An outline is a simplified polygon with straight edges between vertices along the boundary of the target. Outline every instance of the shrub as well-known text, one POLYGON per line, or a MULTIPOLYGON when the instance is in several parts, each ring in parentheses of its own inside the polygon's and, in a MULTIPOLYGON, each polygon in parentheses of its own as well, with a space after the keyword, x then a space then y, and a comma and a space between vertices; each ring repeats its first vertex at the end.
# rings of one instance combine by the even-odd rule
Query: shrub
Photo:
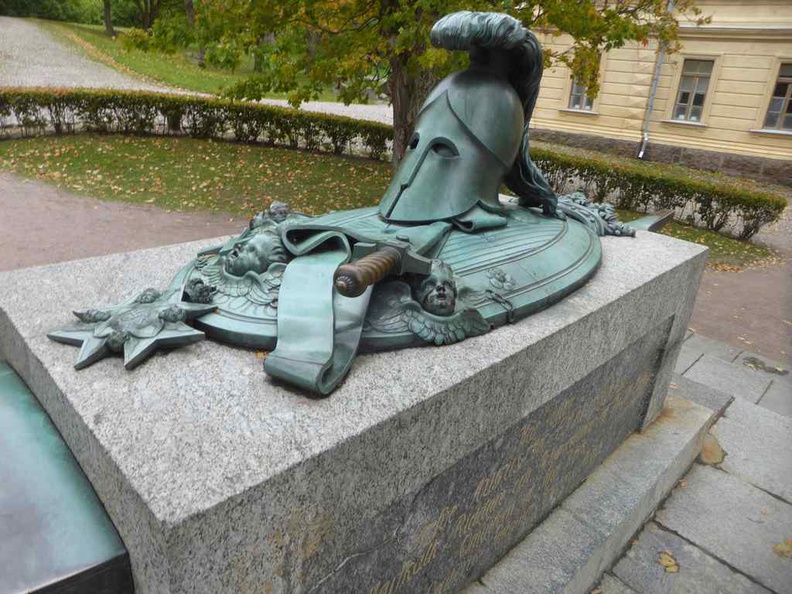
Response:
POLYGON ((600 157, 577 155, 535 147, 531 152, 533 159, 546 176, 552 187, 559 192, 567 191, 574 184, 582 185, 588 196, 597 201, 607 198, 621 209, 647 212, 668 209, 674 211, 676 219, 721 233, 728 227, 740 239, 749 239, 764 225, 778 219, 786 206, 786 200, 771 193, 734 187, 728 183, 697 179, 669 166, 638 161, 626 162, 600 157))
MULTIPOLYGON (((341 153, 362 152, 378 160, 386 155, 393 137, 392 127, 384 124, 255 103, 241 103, 226 99, 152 93, 97 90, 0 89, 0 123, 3 117, 24 136, 53 132, 59 134, 84 130, 102 133, 151 134, 186 134, 193 137, 279 144, 341 153)), ((729 230, 740 238, 749 239, 764 225, 778 219, 786 204, 785 199, 766 192, 733 187, 727 183, 693 178, 679 170, 665 165, 616 160, 596 156, 575 154, 535 147, 530 153, 556 191, 562 192, 577 184, 594 200, 601 201, 606 198, 620 208, 639 211, 673 209, 677 219, 716 231, 729 230)))
POLYGON ((124 49, 129 50, 134 49, 144 51, 149 51, 152 47, 152 39, 149 33, 143 29, 131 28, 127 32, 120 34, 118 38, 124 49))

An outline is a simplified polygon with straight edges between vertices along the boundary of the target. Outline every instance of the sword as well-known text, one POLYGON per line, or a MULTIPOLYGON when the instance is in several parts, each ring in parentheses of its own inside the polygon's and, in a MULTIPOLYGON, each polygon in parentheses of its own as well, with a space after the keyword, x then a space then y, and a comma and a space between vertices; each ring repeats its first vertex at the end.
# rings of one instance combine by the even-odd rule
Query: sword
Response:
POLYGON ((345 297, 356 297, 362 295, 368 287, 374 285, 392 274, 399 274, 411 273, 427 275, 431 272, 431 260, 415 252, 409 242, 401 241, 387 241, 378 243, 358 242, 353 249, 353 261, 349 263, 339 266, 334 275, 334 284, 337 291, 345 297))

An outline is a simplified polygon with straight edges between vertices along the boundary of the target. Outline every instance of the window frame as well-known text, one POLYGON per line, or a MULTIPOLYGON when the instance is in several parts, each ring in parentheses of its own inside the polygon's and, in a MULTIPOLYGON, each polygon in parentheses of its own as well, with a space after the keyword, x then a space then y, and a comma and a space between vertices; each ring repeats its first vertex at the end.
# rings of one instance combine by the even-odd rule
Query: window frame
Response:
MULTIPOLYGON (((774 127, 766 127, 765 124, 774 95, 774 91, 781 78, 781 69, 784 65, 788 65, 792 66, 792 57, 777 57, 774 66, 771 71, 772 75, 768 81, 763 104, 756 125, 756 131, 772 134, 788 134, 792 135, 792 128, 784 128, 780 126, 783 120, 785 111, 781 111, 778 124, 774 127)), ((788 87, 785 101, 788 106, 792 102, 792 76, 784 77, 791 85, 788 87)))
POLYGON ((680 53, 674 61, 669 63, 672 69, 671 84, 669 88, 662 123, 701 128, 707 127, 714 96, 719 78, 723 53, 714 54, 690 53, 680 53), (713 62, 713 66, 711 71, 702 109, 701 118, 697 121, 674 119, 674 115, 686 60, 707 61, 713 62))
POLYGON ((578 83, 576 79, 570 75, 572 79, 569 85, 569 93, 568 93, 566 109, 576 112, 594 112, 594 102, 595 98, 589 98, 584 92, 580 95, 580 99, 583 103, 584 106, 589 105, 588 107, 572 107, 573 97, 579 95, 575 93, 576 87, 587 91, 587 87, 578 83))
POLYGON ((672 110, 672 118, 676 121, 683 121, 693 123, 700 123, 703 116, 704 104, 712 84, 712 76, 715 64, 715 60, 697 60, 686 58, 683 62, 679 83, 674 98, 672 110), (695 71, 686 73, 688 62, 705 65, 709 65, 708 71, 704 72, 695 71), (687 80, 691 81, 690 88, 685 91, 682 87, 687 80), (688 94, 686 103, 680 103, 683 93, 688 94), (696 97, 701 97, 701 105, 696 105, 696 97), (694 119, 693 112, 698 107, 698 116, 694 119), (683 117, 679 117, 681 108, 683 117), (703 82, 704 89, 700 91, 703 82))
POLYGON ((606 67, 608 58, 607 53, 603 53, 600 60, 599 76, 600 86, 600 90, 596 97, 592 99, 592 109, 588 110, 569 108, 574 79, 571 70, 565 66, 563 67, 564 75, 564 84, 558 106, 558 110, 561 114, 580 115, 587 117, 600 115, 598 110, 599 106, 599 102, 602 95, 605 82, 606 67))

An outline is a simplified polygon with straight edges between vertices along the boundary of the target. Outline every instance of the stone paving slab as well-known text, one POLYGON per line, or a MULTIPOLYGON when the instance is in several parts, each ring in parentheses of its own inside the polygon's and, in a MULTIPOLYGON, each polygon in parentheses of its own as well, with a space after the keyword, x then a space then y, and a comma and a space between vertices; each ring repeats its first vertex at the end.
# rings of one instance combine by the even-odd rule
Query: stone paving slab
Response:
POLYGON ((769 594, 768 590, 735 571, 682 538, 650 522, 646 526, 635 543, 613 569, 614 575, 629 587, 642 594, 666 594, 670 593, 689 594, 769 594), (670 573, 660 562, 660 555, 664 552, 669 553, 677 563, 678 571, 670 573))
POLYGON ((673 531, 711 555, 778 594, 792 593, 792 560, 778 555, 772 547, 782 544, 792 536, 792 506, 742 481, 738 478, 713 467, 696 465, 686 478, 686 486, 676 488, 663 509, 656 513, 656 523, 673 531))
POLYGON ((743 351, 733 363, 747 367, 758 372, 770 373, 769 377, 775 377, 779 378, 792 379, 788 366, 784 364, 755 353, 747 351, 743 351))
POLYGON ((761 398, 769 386, 772 380, 758 375, 753 371, 730 363, 724 360, 708 355, 704 355, 682 376, 689 379, 739 398, 745 399, 755 403, 761 398))
POLYGON ((763 407, 788 417, 792 417, 792 378, 786 365, 755 353, 744 351, 735 359, 734 364, 751 371, 758 377, 770 380, 771 384, 757 404, 763 407))
POLYGON ((634 590, 623 583, 622 581, 610 574, 605 574, 598 588, 598 589, 593 590, 591 594, 637 594, 634 590))
POLYGON ((786 417, 792 417, 792 382, 784 378, 782 379, 774 379, 772 383, 760 400, 758 404, 764 408, 786 417))
POLYGON ((675 367, 675 373, 682 374, 689 369, 702 357, 703 353, 696 349, 687 347, 683 342, 675 367))
POLYGON ((662 414, 642 432, 634 434, 626 441, 571 495, 538 527, 481 578, 480 583, 469 587, 465 594, 575 592, 585 592, 619 556, 624 547, 686 470, 700 450, 702 438, 714 416, 708 409, 681 398, 669 396, 662 414))
POLYGON ((684 342, 683 346, 690 351, 701 355, 703 354, 718 358, 728 362, 734 361, 741 353, 742 349, 734 347, 723 342, 711 339, 698 333, 694 333, 684 342))
POLYGON ((724 470, 788 502, 792 502, 792 418, 785 417, 740 399, 735 399, 711 431, 713 435, 719 442, 726 455, 720 467, 724 470))
POLYGON ((679 374, 673 374, 671 382, 669 386, 669 395, 673 395, 687 399, 707 408, 714 412, 719 417, 732 401, 734 397, 726 393, 691 380, 679 374))

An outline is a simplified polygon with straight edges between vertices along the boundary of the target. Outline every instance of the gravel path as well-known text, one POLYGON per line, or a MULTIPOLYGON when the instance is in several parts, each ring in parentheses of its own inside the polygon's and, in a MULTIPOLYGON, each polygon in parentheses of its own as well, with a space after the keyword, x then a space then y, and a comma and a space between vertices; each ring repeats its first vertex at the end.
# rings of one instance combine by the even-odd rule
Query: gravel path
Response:
MULTIPOLYGON (((128 89, 173 92, 170 88, 149 83, 121 73, 106 65, 90 60, 74 48, 60 41, 33 22, 21 19, 0 16, 0 87, 72 87, 128 89)), ((348 105, 332 102, 306 102, 300 108, 309 111, 327 113, 390 124, 392 123, 392 108, 385 104, 356 104, 348 105)), ((287 101, 271 99, 263 102, 271 105, 288 106, 287 101)))
MULTIPOLYGON (((306 102, 301 105, 300 109, 307 111, 326 113, 331 114, 345 116, 357 119, 373 121, 388 124, 392 124, 393 120, 392 107, 386 104, 356 104, 344 105, 343 103, 331 102, 306 102)), ((261 102, 268 104, 288 107, 288 102, 285 100, 267 99, 261 102)))
POLYGON ((18 18, 0 17, 0 87, 73 87, 126 89, 164 91, 170 91, 166 87, 153 85, 120 73, 106 65, 87 59, 75 49, 57 40, 45 30, 32 22, 18 18))

